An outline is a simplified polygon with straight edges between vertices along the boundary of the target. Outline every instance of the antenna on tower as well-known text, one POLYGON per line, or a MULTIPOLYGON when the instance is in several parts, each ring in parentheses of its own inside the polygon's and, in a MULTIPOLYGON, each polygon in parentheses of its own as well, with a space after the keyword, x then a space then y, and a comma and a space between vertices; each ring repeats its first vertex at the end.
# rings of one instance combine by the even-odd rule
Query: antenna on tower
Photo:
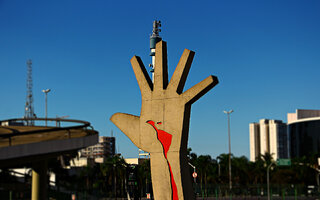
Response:
MULTIPOLYGON (((152 63, 148 66, 151 67, 150 71, 152 74, 152 81, 154 81, 154 77, 155 61, 155 53, 156 43, 162 40, 163 39, 159 36, 159 32, 161 32, 161 28, 160 30, 161 25, 161 21, 155 20, 153 22, 153 27, 152 34, 150 37, 150 55, 152 59, 152 63)), ((150 153, 146 152, 142 151, 144 150, 139 149, 139 158, 141 157, 150 158, 150 153)))
POLYGON ((152 80, 154 80, 154 76, 155 60, 155 51, 156 43, 162 40, 163 39, 159 36, 159 32, 161 32, 161 28, 160 30, 161 25, 161 21, 159 21, 155 20, 153 23, 153 28, 152 35, 150 37, 150 55, 152 58, 152 63, 148 66, 151 67, 150 73, 151 71, 152 75, 152 80))
POLYGON ((26 101, 25 110, 25 116, 24 116, 27 120, 26 119, 27 125, 34 125, 34 121, 31 119, 35 118, 33 103, 33 95, 32 90, 33 86, 32 75, 32 60, 30 59, 26 61, 27 67, 27 83, 26 81, 27 91, 26 101))

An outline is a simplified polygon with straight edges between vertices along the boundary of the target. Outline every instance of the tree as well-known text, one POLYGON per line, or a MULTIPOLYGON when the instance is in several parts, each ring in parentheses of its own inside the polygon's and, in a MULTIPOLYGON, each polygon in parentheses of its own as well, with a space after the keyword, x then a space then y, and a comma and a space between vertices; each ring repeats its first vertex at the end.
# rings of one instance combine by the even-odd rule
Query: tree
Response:
POLYGON ((249 167, 249 163, 248 159, 244 156, 240 156, 242 157, 233 157, 232 160, 232 164, 233 184, 236 185, 246 185, 250 183, 248 180, 248 177, 250 173, 250 171, 248 171, 249 167))
POLYGON ((207 187, 208 177, 213 170, 214 168, 214 163, 210 155, 203 155, 199 156, 196 162, 196 166, 198 170, 198 172, 200 179, 200 185, 202 193, 204 193, 205 196, 207 196, 207 187))
MULTIPOLYGON (((221 184, 228 184, 229 182, 229 166, 228 168, 229 164, 229 154, 220 154, 217 159, 219 159, 220 169, 221 173, 220 176, 220 180, 221 184)), ((232 154, 231 157, 232 158, 232 154)), ((232 161, 232 159, 230 160, 232 161)))

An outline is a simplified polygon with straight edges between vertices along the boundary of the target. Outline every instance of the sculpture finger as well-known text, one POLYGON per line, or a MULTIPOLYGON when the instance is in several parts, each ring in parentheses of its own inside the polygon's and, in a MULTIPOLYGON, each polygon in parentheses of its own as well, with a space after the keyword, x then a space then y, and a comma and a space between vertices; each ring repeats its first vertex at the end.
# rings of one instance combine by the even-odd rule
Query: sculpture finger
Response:
POLYGON ((156 44, 155 60, 154 73, 154 91, 161 91, 167 87, 168 81, 167 59, 167 49, 166 42, 162 41, 161 41, 156 44))
POLYGON ((174 72, 172 77, 168 86, 168 90, 175 91, 179 94, 181 94, 183 91, 184 86, 193 60, 193 58, 195 54, 194 52, 187 49, 185 49, 174 72))
POLYGON ((141 117, 123 113, 116 113, 112 115, 110 119, 124 134, 128 136, 131 141, 137 146, 140 146, 139 130, 140 122, 140 118, 141 117))
POLYGON ((205 79, 188 90, 181 95, 186 99, 186 104, 188 103, 192 104, 205 94, 217 84, 218 84, 219 81, 218 81, 217 77, 213 76, 210 76, 205 79))
POLYGON ((143 97, 151 94, 152 88, 153 87, 152 82, 148 74, 140 57, 136 56, 134 56, 130 61, 136 77, 141 93, 143 97))

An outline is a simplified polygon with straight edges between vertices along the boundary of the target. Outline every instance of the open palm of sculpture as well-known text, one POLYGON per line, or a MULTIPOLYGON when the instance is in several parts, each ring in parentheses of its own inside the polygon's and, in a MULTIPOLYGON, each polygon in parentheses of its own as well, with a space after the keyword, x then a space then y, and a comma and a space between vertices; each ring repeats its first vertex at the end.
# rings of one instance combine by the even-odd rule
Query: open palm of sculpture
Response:
POLYGON ((111 120, 122 132, 126 134, 137 147, 147 152, 150 152, 151 166, 151 174, 153 186, 153 191, 155 199, 163 200, 170 199, 193 199, 191 180, 189 173, 186 154, 191 105, 218 83, 218 79, 211 75, 188 90, 183 92, 184 85, 195 53, 186 49, 183 53, 171 79, 168 84, 167 59, 166 42, 162 41, 156 44, 155 60, 154 81, 153 84, 140 58, 135 56, 130 60, 141 92, 142 102, 140 117, 123 113, 117 113, 112 116, 111 120))

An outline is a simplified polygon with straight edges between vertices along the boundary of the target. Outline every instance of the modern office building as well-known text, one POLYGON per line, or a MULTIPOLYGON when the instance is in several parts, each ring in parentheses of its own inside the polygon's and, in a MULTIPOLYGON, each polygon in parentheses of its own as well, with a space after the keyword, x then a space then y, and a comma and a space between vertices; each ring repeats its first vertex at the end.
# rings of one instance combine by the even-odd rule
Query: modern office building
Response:
POLYGON ((284 158, 293 158, 298 157, 315 155, 320 156, 320 110, 315 110, 297 109, 295 113, 287 113, 287 124, 283 123, 279 120, 271 120, 263 119, 258 122, 260 123, 252 123, 249 125, 250 139, 250 161, 255 161, 258 155, 267 152, 273 154, 273 159, 284 158))
POLYGON ((279 158, 288 158, 287 128, 286 124, 280 120, 276 120, 262 119, 257 123, 249 123, 250 143, 250 161, 256 161, 257 157, 261 154, 270 153, 275 160, 279 158))
POLYGON ((297 157, 308 156, 316 154, 319 155, 320 151, 320 110, 307 110, 297 109, 295 113, 288 113, 288 132, 290 144, 289 147, 290 157, 293 158, 297 157))
POLYGON ((259 123, 251 123, 250 122, 249 127, 250 149, 250 161, 255 161, 258 156, 260 153, 261 152, 260 147, 260 127, 259 123))
POLYGON ((95 162, 99 163, 103 163, 106 158, 111 157, 115 155, 115 137, 110 137, 100 136, 99 139, 99 143, 96 143, 98 144, 86 148, 81 150, 80 152, 81 156, 79 157, 91 158, 95 159, 95 162))

